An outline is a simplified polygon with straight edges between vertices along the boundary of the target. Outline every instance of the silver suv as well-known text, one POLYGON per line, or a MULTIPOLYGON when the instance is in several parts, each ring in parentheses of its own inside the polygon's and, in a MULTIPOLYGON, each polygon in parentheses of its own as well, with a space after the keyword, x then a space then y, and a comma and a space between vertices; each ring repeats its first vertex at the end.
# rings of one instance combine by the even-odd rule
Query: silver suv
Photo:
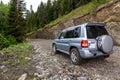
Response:
POLYGON ((102 56, 105 58, 109 57, 109 55, 113 53, 113 40, 111 36, 109 34, 105 27, 106 27, 106 25, 101 23, 86 23, 84 24, 72 27, 70 27, 66 29, 63 30, 58 38, 54 40, 53 45, 53 51, 55 54, 59 51, 70 55, 71 59, 74 64, 78 64, 84 59, 97 57, 102 56))

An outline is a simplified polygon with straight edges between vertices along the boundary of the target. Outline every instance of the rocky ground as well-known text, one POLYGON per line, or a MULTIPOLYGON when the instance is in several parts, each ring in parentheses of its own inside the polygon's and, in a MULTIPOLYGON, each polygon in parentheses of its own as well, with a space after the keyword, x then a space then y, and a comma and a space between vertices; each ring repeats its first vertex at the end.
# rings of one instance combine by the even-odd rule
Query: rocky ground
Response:
POLYGON ((108 58, 104 60, 100 59, 102 58, 96 59, 90 59, 80 65, 76 65, 72 64, 69 56, 65 54, 61 53, 59 53, 55 55, 52 54, 52 41, 54 40, 46 40, 41 39, 37 39, 33 40, 30 40, 30 41, 32 44, 34 46, 29 49, 33 49, 32 56, 26 57, 24 58, 28 60, 25 64, 19 64, 15 66, 15 65, 10 66, 8 65, 0 65, 0 80, 120 80, 120 47, 115 47, 115 52, 108 58))
POLYGON ((69 56, 62 53, 61 53, 54 55, 51 54, 51 48, 52 40, 43 40, 39 39, 37 40, 31 40, 32 45, 33 44, 35 52, 35 56, 34 54, 32 61, 34 69, 35 69, 34 76, 36 76, 36 79, 41 80, 41 79, 46 80, 120 80, 120 50, 119 52, 120 48, 119 47, 115 47, 115 53, 113 54, 108 58, 104 60, 100 59, 92 59, 88 60, 84 63, 80 65, 74 65, 72 64, 69 56))

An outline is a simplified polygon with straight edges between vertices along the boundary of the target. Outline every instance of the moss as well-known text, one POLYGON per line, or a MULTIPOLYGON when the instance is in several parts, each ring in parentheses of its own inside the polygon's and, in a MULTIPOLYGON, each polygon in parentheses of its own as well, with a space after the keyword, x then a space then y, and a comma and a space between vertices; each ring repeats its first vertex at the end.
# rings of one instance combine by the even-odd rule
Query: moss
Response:
POLYGON ((9 65, 11 63, 8 61, 3 61, 2 63, 5 65, 9 65))

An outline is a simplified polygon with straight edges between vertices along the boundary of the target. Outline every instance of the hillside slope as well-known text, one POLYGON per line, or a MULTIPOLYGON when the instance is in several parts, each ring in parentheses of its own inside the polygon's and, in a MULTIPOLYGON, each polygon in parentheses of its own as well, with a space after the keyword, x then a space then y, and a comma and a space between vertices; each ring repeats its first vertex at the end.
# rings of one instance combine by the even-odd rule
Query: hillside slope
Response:
POLYGON ((116 1, 111 2, 106 5, 102 6, 95 10, 91 13, 87 13, 81 16, 73 17, 75 18, 70 18, 70 19, 63 22, 61 21, 57 24, 53 26, 50 25, 48 28, 48 26, 44 28, 39 30, 33 34, 28 37, 31 38, 41 38, 52 39, 56 37, 56 35, 58 35, 62 29, 72 26, 82 24, 80 23, 93 22, 102 22, 107 24, 108 25, 107 29, 109 30, 113 37, 116 43, 116 44, 120 44, 120 38, 119 34, 120 36, 119 30, 120 32, 120 26, 119 28, 120 24, 120 0, 116 0, 116 1))

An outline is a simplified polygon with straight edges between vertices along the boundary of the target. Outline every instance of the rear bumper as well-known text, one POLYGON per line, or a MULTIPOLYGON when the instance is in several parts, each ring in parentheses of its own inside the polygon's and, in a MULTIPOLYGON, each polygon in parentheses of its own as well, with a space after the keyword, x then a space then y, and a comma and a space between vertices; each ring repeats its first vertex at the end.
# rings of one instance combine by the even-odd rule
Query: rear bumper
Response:
POLYGON ((81 57, 85 59, 89 58, 93 58, 101 56, 106 56, 111 54, 115 51, 113 50, 108 54, 106 54, 100 51, 90 51, 87 49, 81 49, 83 50, 79 50, 80 54, 81 57))

